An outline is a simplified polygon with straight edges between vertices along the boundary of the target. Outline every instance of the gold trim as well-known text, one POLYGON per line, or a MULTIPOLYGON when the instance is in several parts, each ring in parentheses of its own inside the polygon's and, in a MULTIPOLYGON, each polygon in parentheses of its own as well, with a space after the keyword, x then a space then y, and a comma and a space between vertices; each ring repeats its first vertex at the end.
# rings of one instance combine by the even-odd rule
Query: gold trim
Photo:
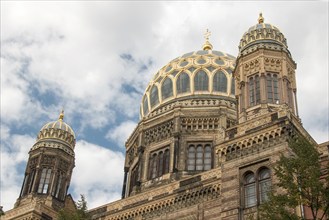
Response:
POLYGON ((264 23, 264 19, 262 15, 262 12, 259 13, 258 23, 260 24, 264 23))
POLYGON ((204 35, 205 40, 206 40, 202 48, 204 50, 212 50, 213 48, 212 44, 209 42, 209 38, 211 34, 211 32, 207 29, 204 35))

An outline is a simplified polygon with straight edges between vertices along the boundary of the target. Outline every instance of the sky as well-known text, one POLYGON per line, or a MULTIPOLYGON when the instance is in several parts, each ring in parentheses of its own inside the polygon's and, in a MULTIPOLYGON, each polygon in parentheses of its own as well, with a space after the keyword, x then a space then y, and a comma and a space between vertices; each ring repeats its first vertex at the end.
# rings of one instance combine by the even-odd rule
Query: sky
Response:
POLYGON ((207 27, 212 33, 210 40, 215 49, 237 56, 239 42, 244 32, 257 23, 258 13, 262 12, 266 23, 273 24, 281 30, 287 39, 288 47, 296 63, 297 91, 299 114, 303 125, 318 143, 328 141, 329 125, 328 57, 328 1, 166 1, 156 2, 147 1, 1 1, 1 95, 0 99, 1 131, 1 158, 0 204, 6 210, 11 209, 19 195, 29 151, 35 142, 37 134, 42 126, 48 122, 57 120, 62 108, 66 111, 64 120, 72 127, 76 134, 76 162, 69 191, 77 201, 81 194, 85 194, 89 209, 120 199, 123 179, 123 168, 125 148, 125 142, 139 121, 139 109, 142 96, 148 83, 154 74, 171 60, 188 52, 200 50, 204 41, 203 35, 207 27))

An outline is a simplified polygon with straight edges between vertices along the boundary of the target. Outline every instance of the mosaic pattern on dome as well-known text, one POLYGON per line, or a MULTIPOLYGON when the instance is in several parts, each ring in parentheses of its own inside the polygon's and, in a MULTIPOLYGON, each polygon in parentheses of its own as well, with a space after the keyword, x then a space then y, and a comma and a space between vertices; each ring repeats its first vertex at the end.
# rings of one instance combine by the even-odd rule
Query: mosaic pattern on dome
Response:
POLYGON ((158 71, 148 85, 142 100, 141 109, 141 116, 147 116, 152 111, 160 106, 177 98, 199 95, 214 95, 234 97, 233 78, 232 72, 235 65, 235 57, 220 51, 208 50, 201 50, 199 51, 190 52, 172 60, 158 71), (219 77, 219 72, 221 72, 219 77))

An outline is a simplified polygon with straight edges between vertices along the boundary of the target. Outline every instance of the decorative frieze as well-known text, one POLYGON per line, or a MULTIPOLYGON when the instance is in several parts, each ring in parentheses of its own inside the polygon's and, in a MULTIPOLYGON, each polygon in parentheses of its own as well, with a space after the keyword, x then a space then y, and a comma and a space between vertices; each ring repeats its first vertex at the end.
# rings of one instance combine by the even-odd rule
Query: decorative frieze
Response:
POLYGON ((215 117, 213 118, 182 118, 181 121, 181 130, 184 132, 198 131, 202 130, 204 131, 215 130, 219 128, 220 126, 220 121, 219 117, 215 117))
POLYGON ((290 127, 277 127, 262 133, 245 139, 241 139, 236 142, 230 143, 226 145, 220 147, 216 149, 216 155, 218 153, 219 163, 236 158, 237 158, 251 154, 256 153, 270 146, 271 146, 272 140, 279 138, 283 136, 285 142, 287 136, 291 136, 292 131, 290 127), (283 134, 288 134, 286 135, 283 134))
POLYGON ((144 118, 146 119, 154 117, 158 115, 162 115, 164 113, 174 109, 174 108, 181 107, 208 107, 225 106, 230 108, 235 109, 235 102, 233 98, 232 97, 232 101, 228 99, 229 100, 225 100, 221 98, 213 99, 209 98, 209 99, 204 98, 202 99, 197 99, 177 100, 176 102, 170 103, 159 108, 154 110, 145 117, 144 118))
MULTIPOLYGON (((165 199, 168 196, 164 196, 164 199, 160 200, 160 199, 153 203, 147 204, 147 197, 143 202, 143 206, 140 205, 135 208, 129 209, 129 207, 124 207, 124 209, 128 211, 121 213, 117 211, 115 216, 110 216, 109 219, 114 220, 139 219, 137 218, 146 219, 151 219, 158 215, 162 215, 193 205, 202 203, 202 202, 217 198, 220 196, 220 185, 219 183, 211 185, 197 187, 193 189, 187 190, 183 192, 178 193, 176 196, 165 199)), ((138 201, 135 202, 138 204, 138 201)))
POLYGON ((31 151, 35 150, 39 148, 45 147, 46 148, 61 149, 67 153, 72 156, 74 156, 74 152, 72 148, 66 145, 59 142, 52 142, 46 141, 48 142, 42 141, 37 141, 39 142, 35 143, 31 149, 31 151))
POLYGON ((156 126, 155 126, 149 129, 144 132, 144 141, 145 145, 148 145, 152 143, 161 141, 170 137, 173 135, 174 128, 174 124, 173 120, 171 120, 156 126))
POLYGON ((245 132, 254 128, 259 127, 263 125, 267 124, 271 122, 271 115, 266 116, 268 117, 261 118, 258 120, 252 121, 248 123, 243 124, 245 125, 240 125, 237 129, 238 136, 239 135, 241 135, 245 133, 245 132))

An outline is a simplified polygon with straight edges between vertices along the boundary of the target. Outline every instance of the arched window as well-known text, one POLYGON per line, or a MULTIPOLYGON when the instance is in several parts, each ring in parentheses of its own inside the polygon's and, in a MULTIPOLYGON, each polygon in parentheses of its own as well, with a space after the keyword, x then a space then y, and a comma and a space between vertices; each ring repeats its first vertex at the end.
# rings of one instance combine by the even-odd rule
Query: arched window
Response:
POLYGON ((145 116, 149 111, 148 106, 148 102, 147 95, 145 95, 143 101, 143 112, 145 116))
POLYGON ((152 108, 153 107, 159 103, 158 89, 156 85, 154 85, 151 90, 150 98, 150 102, 152 108))
POLYGON ((161 176, 169 172, 170 156, 170 154, 169 149, 162 149, 156 152, 152 152, 152 155, 149 160, 149 179, 153 179, 161 176))
POLYGON ((157 176, 161 176, 163 173, 164 164, 163 161, 164 163, 164 158, 163 158, 164 156, 162 150, 160 153, 159 151, 158 158, 158 165, 157 176))
POLYGON ((216 91, 222 92, 226 93, 227 91, 227 78, 225 74, 221 71, 217 71, 219 72, 216 72, 213 78, 213 90, 216 91))
POLYGON ((194 85, 195 91, 208 91, 208 76, 205 71, 201 70, 200 70, 195 74, 194 79, 194 85))
POLYGON ((246 208, 254 206, 257 204, 256 195, 256 186, 254 173, 249 173, 245 176, 244 181, 244 196, 245 206, 246 208))
POLYGON ((63 173, 59 171, 57 175, 57 180, 56 178, 55 186, 54 186, 52 195, 56 197, 57 198, 61 199, 61 193, 62 195, 61 191, 63 190, 61 190, 63 182, 64 177, 63 173))
POLYGON ((28 193, 31 193, 32 192, 32 188, 35 178, 36 170, 33 170, 29 178, 27 187, 28 189, 28 193))
POLYGON ((271 188, 271 179, 270 170, 267 168, 262 168, 255 174, 251 172, 247 172, 245 176, 244 177, 243 184, 244 188, 243 193, 244 191, 244 204, 245 208, 253 207, 254 206, 259 205, 268 200, 268 194, 271 188))
POLYGON ((47 194, 50 181, 51 171, 51 169, 45 168, 42 169, 41 177, 39 182, 38 193, 45 194, 47 194))
POLYGON ((198 145, 196 149, 197 149, 196 152, 196 170, 199 171, 203 170, 203 149, 202 145, 198 145))
POLYGON ((23 185, 21 190, 20 197, 21 197, 26 194, 26 188, 27 182, 29 175, 30 174, 26 174, 24 178, 23 185))
POLYGON ((190 171, 203 171, 210 170, 212 165, 212 149, 210 144, 208 143, 198 143, 197 145, 193 144, 190 144, 187 150, 187 170, 190 171))
POLYGON ((152 156, 150 170, 151 168, 151 177, 150 175, 151 179, 152 179, 156 177, 157 177, 157 154, 153 154, 152 156))
POLYGON ((195 170, 195 149, 194 145, 190 145, 188 149, 188 170, 191 171, 195 170))
POLYGON ((129 192, 130 194, 133 190, 134 186, 136 186, 138 182, 138 175, 139 177, 138 172, 139 168, 138 163, 131 171, 130 179, 129 192))
POLYGON ((267 87, 267 99, 268 103, 270 103, 279 104, 278 85, 278 79, 276 74, 268 74, 266 75, 267 87))
POLYGON ((164 155, 164 174, 169 173, 169 166, 170 158, 169 149, 166 149, 164 155))
POLYGON ((249 78, 249 105, 252 106, 259 104, 260 104, 260 87, 259 76, 257 75, 254 77, 249 78))
POLYGON ((211 168, 212 155, 211 154, 211 147, 210 145, 206 145, 205 147, 204 154, 204 170, 210 170, 211 168))
POLYGON ((176 83, 177 90, 177 94, 185 93, 186 92, 190 92, 190 79, 188 74, 184 72, 182 72, 178 77, 176 83))
POLYGON ((271 188, 271 184, 270 173, 269 169, 265 168, 261 170, 258 175, 259 183, 259 197, 260 203, 262 203, 268 200, 268 192, 269 192, 271 188))
POLYGON ((166 78, 162 85, 161 90, 162 95, 162 99, 165 99, 170 97, 173 96, 173 91, 172 80, 170 78, 166 78))
POLYGON ((234 77, 232 77, 231 86, 231 94, 234 95, 235 95, 235 81, 234 77))

